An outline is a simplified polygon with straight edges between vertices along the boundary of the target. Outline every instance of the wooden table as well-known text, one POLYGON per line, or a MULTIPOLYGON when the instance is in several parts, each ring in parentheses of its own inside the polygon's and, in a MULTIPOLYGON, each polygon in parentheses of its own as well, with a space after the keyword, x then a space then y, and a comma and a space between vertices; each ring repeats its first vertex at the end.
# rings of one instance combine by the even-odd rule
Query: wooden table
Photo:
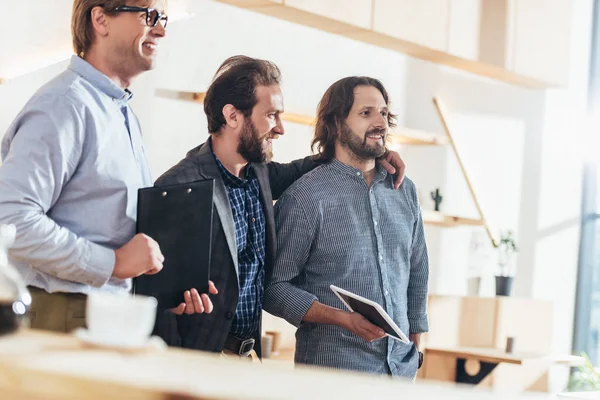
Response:
POLYGON ((259 364, 242 361, 223 360, 219 356, 200 352, 174 349, 125 352, 102 348, 87 347, 73 336, 44 333, 33 331, 24 331, 17 334, 0 338, 0 398, 5 399, 171 399, 329 399, 335 398, 354 399, 412 398, 433 400, 450 398, 470 400, 505 399, 550 399, 546 396, 506 394, 467 390, 450 385, 427 383, 412 384, 408 382, 388 378, 301 368, 279 368, 274 364, 259 364))
POLYGON ((600 392, 574 392, 570 393, 566 392, 568 393, 562 393, 558 395, 556 399, 559 400, 596 400, 600 399, 600 392))
POLYGON ((583 365, 584 359, 576 356, 529 353, 520 353, 508 354, 499 349, 458 347, 452 348, 443 348, 429 347, 424 350, 426 362, 424 367, 426 371, 422 375, 428 379, 450 380, 462 384, 478 385, 501 364, 519 365, 525 368, 539 370, 554 364, 560 364, 572 366, 583 365), (475 371, 469 371, 469 361, 475 361, 475 371))

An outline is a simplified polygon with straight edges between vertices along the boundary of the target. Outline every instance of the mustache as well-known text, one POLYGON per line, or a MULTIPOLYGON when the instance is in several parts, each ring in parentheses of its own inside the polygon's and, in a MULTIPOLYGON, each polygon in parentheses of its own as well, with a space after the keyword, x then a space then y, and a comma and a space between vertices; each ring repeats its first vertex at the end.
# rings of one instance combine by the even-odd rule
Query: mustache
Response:
POLYGON ((379 134, 383 136, 386 136, 386 130, 382 128, 375 128, 370 130, 365 133, 365 138, 369 135, 375 134, 379 134))

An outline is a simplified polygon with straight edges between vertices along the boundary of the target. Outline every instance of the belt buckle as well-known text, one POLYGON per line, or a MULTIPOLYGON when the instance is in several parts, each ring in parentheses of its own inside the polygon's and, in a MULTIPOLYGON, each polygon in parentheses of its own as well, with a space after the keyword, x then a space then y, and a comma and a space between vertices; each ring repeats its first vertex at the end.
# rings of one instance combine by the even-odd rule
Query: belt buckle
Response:
POLYGON ((255 339, 251 338, 242 341, 238 353, 240 357, 248 357, 253 349, 255 343, 255 339))

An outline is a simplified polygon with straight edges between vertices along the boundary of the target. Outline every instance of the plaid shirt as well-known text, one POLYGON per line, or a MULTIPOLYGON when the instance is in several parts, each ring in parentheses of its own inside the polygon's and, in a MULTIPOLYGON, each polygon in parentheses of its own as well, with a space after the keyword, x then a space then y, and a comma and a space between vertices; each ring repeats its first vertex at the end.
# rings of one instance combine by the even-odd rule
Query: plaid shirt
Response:
POLYGON ((239 299, 231 329, 231 334, 242 339, 250 338, 259 328, 259 324, 264 290, 265 230, 266 220, 260 199, 259 184, 252 168, 246 168, 246 179, 240 179, 229 172, 214 155, 228 193, 228 197, 234 220, 237 246, 239 271, 239 299))

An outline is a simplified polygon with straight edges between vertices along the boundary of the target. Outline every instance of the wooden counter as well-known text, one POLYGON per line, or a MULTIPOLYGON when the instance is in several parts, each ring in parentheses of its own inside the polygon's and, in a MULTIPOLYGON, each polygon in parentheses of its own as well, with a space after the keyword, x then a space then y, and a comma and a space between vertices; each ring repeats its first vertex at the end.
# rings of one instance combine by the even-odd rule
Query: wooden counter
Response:
POLYGON ((454 398, 467 399, 549 399, 553 397, 531 395, 501 394, 456 387, 440 383, 419 383, 414 385, 409 382, 380 377, 371 377, 360 374, 342 373, 302 368, 291 369, 278 367, 276 363, 259 364, 242 361, 223 360, 217 355, 174 349, 151 349, 140 352, 126 352, 85 346, 76 337, 31 331, 23 331, 17 334, 0 338, 0 399, 104 399, 108 398, 147 399, 330 399, 335 398, 358 399, 407 398, 436 399, 454 398))
POLYGON ((583 357, 568 355, 561 355, 530 353, 522 353, 508 354, 503 351, 498 349, 458 347, 452 348, 442 348, 430 347, 425 349, 426 355, 439 355, 457 358, 473 359, 484 362, 495 363, 504 363, 522 365, 532 362, 541 362, 551 364, 563 364, 573 366, 580 366, 584 364, 583 357))

